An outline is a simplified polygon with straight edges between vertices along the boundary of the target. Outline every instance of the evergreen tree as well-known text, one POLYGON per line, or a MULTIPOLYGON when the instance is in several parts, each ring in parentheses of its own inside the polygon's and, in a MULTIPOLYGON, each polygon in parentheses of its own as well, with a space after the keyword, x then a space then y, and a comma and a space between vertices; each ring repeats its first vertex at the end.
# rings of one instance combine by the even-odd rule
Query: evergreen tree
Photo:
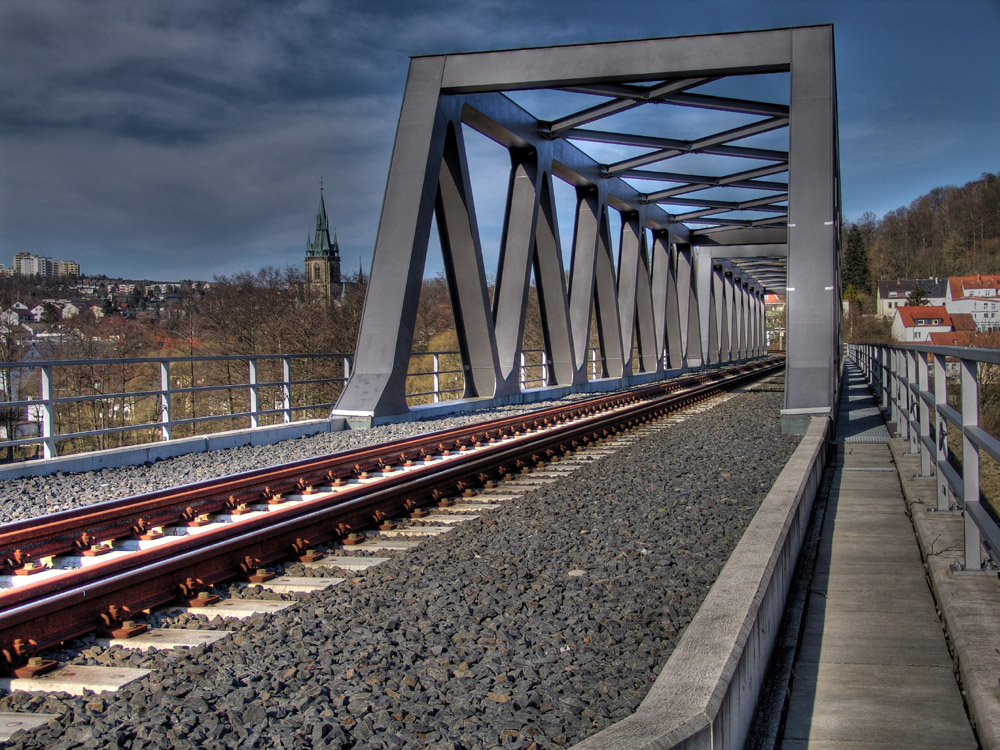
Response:
POLYGON ((864 238, 861 230, 857 224, 852 224, 849 230, 844 254, 842 274, 844 287, 853 286, 858 292, 867 293, 871 291, 871 281, 867 255, 864 238))
POLYGON ((924 306, 928 304, 929 300, 925 290, 918 284, 917 284, 911 293, 907 296, 906 301, 908 306, 924 306))

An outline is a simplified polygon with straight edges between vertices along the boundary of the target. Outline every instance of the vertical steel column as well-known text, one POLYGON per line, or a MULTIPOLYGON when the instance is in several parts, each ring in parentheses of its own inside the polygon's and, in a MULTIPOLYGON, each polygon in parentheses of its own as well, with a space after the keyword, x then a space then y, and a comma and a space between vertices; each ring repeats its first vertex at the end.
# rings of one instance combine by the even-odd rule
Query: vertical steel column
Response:
POLYGON ((619 318, 622 331, 622 347, 627 359, 626 371, 656 372, 660 346, 656 344, 655 339, 649 268, 646 251, 642 217, 637 211, 622 215, 618 281, 618 296, 619 318), (637 341, 641 360, 637 369, 631 361, 633 338, 637 341))
POLYGON ((754 297, 757 308, 757 356, 762 357, 767 354, 767 320, 764 314, 764 292, 757 288, 754 297))
MULTIPOLYGON (((573 335, 574 367, 581 371, 585 367, 588 351, 591 321, 595 303, 595 277, 597 273, 599 244, 599 232, 602 210, 597 187, 590 185, 576 188, 576 209, 574 226, 573 247, 570 266, 569 297, 570 319, 573 335)), ((617 312, 615 309, 615 323, 613 327, 617 328, 617 312)))
POLYGON ((712 263, 709 285, 708 324, 708 336, 707 359, 710 364, 719 364, 721 360, 721 337, 720 330, 722 323, 722 268, 720 264, 712 263))
POLYGON ((727 270, 724 277, 724 292, 725 314, 723 322, 723 327, 725 339, 723 347, 725 359, 731 362, 736 359, 735 342, 735 327, 734 323, 736 314, 735 305, 734 275, 731 270, 727 270))
POLYGON ((447 124, 438 109, 439 92, 445 65, 445 58, 412 58, 410 65, 386 187, 364 308, 359 332, 354 371, 337 404, 340 413, 375 416, 405 413, 408 409, 405 397, 405 379, 439 180, 447 124))
POLYGON ((964 569, 969 570, 981 570, 981 536, 970 512, 970 506, 978 506, 980 494, 980 464, 979 447, 968 437, 968 429, 978 427, 979 413, 978 362, 964 359, 961 362, 961 394, 963 437, 963 453, 962 458, 964 509, 964 569))
POLYGON ((532 148, 510 149, 511 165, 493 306, 499 364, 501 377, 508 381, 515 375, 521 348, 538 211, 537 182, 537 154, 532 148))
POLYGON ((748 318, 747 281, 741 278, 738 291, 739 301, 739 315, 740 319, 739 330, 739 358, 741 361, 747 359, 748 355, 747 338, 747 333, 749 322, 748 318))
POLYGON ((622 329, 617 302, 616 279, 606 204, 602 204, 601 210, 596 261, 596 287, 595 300, 598 328, 598 337, 603 359, 604 377, 619 378, 625 374, 625 361, 630 354, 622 349, 622 329))
POLYGON ((670 261, 670 241, 669 232, 658 231, 653 233, 653 240, 650 255, 651 297, 653 321, 653 339, 658 349, 659 368, 665 371, 669 366, 669 348, 667 334, 668 305, 672 296, 668 286, 671 282, 670 261))
POLYGON ((693 281, 695 289, 693 296, 694 304, 691 306, 697 310, 698 318, 698 345, 701 356, 700 360, 702 364, 709 364, 713 363, 710 335, 711 320, 713 260, 710 254, 700 252, 696 252, 692 257, 694 265, 693 281))
POLYGON ((677 283, 682 338, 682 345, 685 367, 702 367, 702 358, 701 327, 697 291, 697 279, 694 272, 692 252, 689 245, 678 246, 677 283))
POLYGON ((803 416, 831 414, 838 380, 841 302, 838 264, 840 205, 837 159, 837 115, 833 35, 830 26, 792 29, 789 143, 788 264, 787 297, 788 325, 784 429, 798 432, 805 424, 794 420, 803 416))
POLYGON ((685 352, 683 342, 683 337, 686 332, 686 319, 683 326, 680 310, 680 299, 683 291, 677 274, 678 256, 676 245, 668 240, 668 254, 666 258, 667 268, 665 325, 666 329, 666 340, 670 369, 682 369, 685 365, 685 352))
POLYGON ((435 205, 438 233, 455 316, 457 340, 464 367, 464 397, 487 397, 515 392, 516 388, 501 377, 496 357, 497 345, 487 291, 485 271, 461 124, 450 121, 447 127, 435 205))
MULTIPOLYGON (((552 178, 549 165, 545 164, 545 168, 539 175, 539 185, 537 191, 539 205, 537 213, 533 261, 547 365, 545 387, 552 384, 569 385, 584 382, 586 377, 581 369, 576 367, 566 281, 561 256, 552 178)), ((648 294, 648 275, 646 289, 648 294)))

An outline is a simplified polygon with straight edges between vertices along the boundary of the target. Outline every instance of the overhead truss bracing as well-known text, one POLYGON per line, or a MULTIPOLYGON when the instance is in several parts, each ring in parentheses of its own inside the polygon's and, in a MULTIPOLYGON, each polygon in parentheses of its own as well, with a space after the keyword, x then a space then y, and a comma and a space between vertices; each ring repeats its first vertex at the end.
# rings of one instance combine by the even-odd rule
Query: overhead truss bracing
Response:
MULTIPOLYGON (((406 413, 405 381, 431 226, 436 221, 463 363, 466 397, 512 400, 520 396, 519 363, 532 274, 543 328, 550 385, 584 389, 593 375, 588 356, 592 326, 597 332, 601 381, 629 381, 764 354, 764 292, 788 290, 790 314, 799 255, 805 279, 823 280, 826 293, 819 305, 802 295, 811 322, 838 329, 839 270, 835 254, 839 221, 832 27, 816 27, 413 58, 403 99, 353 373, 335 413, 377 418, 406 413), (506 148, 508 155, 507 196, 491 301, 465 140, 470 128, 506 148), (571 248, 559 232, 555 180, 567 183, 575 193, 571 248), (728 84, 771 75, 783 82, 777 96, 761 97, 728 84), (525 93, 561 95, 562 111, 538 116, 524 100, 525 93)), ((830 357, 804 348, 801 374, 792 359, 790 331, 787 410, 829 409, 836 384, 830 357), (820 386, 805 385, 825 356, 820 386)))

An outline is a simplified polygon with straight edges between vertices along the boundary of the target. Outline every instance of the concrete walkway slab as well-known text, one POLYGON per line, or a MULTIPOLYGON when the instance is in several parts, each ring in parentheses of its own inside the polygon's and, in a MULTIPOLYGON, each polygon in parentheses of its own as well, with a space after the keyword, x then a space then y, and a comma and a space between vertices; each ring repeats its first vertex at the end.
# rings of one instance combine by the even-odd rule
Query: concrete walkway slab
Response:
POLYGON ((912 526, 908 516, 886 431, 880 443, 873 416, 879 414, 858 372, 848 365, 837 435, 838 450, 809 596, 803 633, 794 669, 781 749, 786 750, 841 748, 880 750, 887 748, 978 748, 968 719, 912 526))

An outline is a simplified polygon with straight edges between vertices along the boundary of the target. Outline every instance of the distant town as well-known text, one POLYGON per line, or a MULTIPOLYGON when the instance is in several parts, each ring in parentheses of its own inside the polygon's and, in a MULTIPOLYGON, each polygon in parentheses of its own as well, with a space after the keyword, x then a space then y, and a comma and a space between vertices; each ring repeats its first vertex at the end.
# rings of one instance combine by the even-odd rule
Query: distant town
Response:
POLYGON ((12 267, 8 268, 0 263, 0 275, 8 277, 23 277, 26 282, 44 283, 61 282, 52 289, 58 289, 60 296, 49 296, 32 303, 16 300, 0 309, 0 325, 8 331, 22 325, 26 331, 44 337, 48 330, 31 324, 54 324, 87 313, 99 320, 109 315, 116 315, 126 318, 156 318, 171 305, 180 304, 183 292, 205 292, 212 287, 209 282, 189 280, 169 281, 124 280, 81 276, 79 264, 73 260, 55 260, 49 257, 22 252, 14 255, 12 267))

